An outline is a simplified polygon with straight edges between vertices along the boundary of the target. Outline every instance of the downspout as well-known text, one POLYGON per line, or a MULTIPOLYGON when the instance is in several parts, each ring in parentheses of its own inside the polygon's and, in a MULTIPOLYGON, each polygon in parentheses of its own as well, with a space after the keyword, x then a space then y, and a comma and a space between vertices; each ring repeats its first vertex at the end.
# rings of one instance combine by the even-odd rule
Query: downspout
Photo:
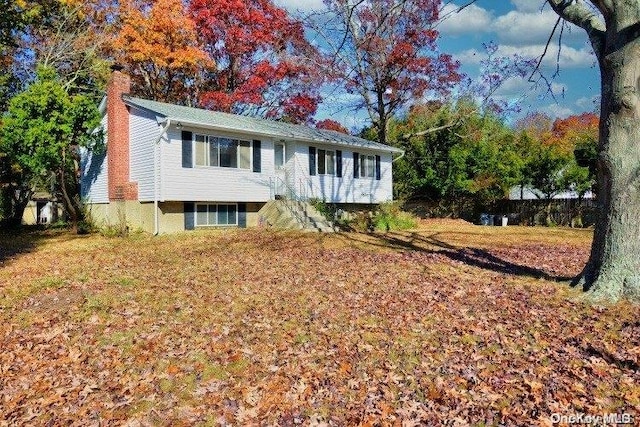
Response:
POLYGON ((159 234, 159 185, 160 163, 160 142, 162 138, 166 133, 171 123, 171 119, 167 117, 166 123, 162 129, 154 144, 154 231, 153 235, 156 236, 159 234))

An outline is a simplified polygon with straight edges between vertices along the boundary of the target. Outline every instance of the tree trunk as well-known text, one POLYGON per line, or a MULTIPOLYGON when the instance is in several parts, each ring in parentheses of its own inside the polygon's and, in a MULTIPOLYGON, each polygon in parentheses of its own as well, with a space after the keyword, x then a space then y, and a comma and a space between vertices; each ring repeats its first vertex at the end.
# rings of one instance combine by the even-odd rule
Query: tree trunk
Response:
MULTIPOLYGON (((576 281, 597 300, 615 301, 621 298, 640 301, 640 97, 640 44, 636 39, 600 58, 602 85, 600 136, 598 162, 598 214, 590 258, 582 274, 576 281)), ((615 44, 607 41, 610 46, 615 44)))
POLYGON ((4 218, 2 218, 2 222, 7 226, 12 227, 17 227, 21 225, 23 216, 27 205, 33 194, 33 191, 22 188, 18 188, 13 185, 9 185, 3 189, 3 194, 1 195, 3 206, 2 207, 4 218))

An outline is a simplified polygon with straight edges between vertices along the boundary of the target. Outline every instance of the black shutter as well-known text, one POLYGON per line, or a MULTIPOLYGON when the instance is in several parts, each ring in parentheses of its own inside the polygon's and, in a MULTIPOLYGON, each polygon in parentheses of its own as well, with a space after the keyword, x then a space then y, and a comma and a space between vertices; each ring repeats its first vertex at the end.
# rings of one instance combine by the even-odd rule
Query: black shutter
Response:
POLYGON ((353 154, 353 164, 354 178, 359 178, 359 154, 355 152, 353 154))
POLYGON ((247 224, 247 208, 246 203, 238 203, 238 227, 241 228, 246 228, 247 224))
POLYGON ((381 178, 381 157, 378 155, 376 155, 375 158, 375 176, 376 180, 380 180, 381 178))
POLYGON ((337 177, 342 177, 342 152, 341 150, 337 150, 336 153, 336 173, 337 177))
POLYGON ((309 146, 309 175, 316 175, 316 149, 317 148, 309 146))
POLYGON ((193 230, 195 227, 195 203, 191 202, 184 202, 184 224, 185 230, 193 230))
POLYGON ((182 131, 182 167, 187 168, 193 168, 193 155, 192 157, 193 137, 192 132, 188 131, 182 131))
POLYGON ((259 140, 253 140, 253 172, 261 172, 261 141, 259 140))

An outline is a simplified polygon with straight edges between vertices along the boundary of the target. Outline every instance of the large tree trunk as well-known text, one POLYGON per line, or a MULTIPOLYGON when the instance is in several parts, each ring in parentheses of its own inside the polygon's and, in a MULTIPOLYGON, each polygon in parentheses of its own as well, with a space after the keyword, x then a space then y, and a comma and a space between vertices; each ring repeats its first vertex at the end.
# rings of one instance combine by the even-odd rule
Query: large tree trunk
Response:
MULTIPOLYGON (((602 82, 601 116, 598 167, 598 217, 589 262, 578 281, 593 298, 613 301, 623 298, 640 301, 640 97, 640 43, 635 40, 599 58, 602 82)), ((612 40, 607 40, 607 46, 620 45, 612 40)))

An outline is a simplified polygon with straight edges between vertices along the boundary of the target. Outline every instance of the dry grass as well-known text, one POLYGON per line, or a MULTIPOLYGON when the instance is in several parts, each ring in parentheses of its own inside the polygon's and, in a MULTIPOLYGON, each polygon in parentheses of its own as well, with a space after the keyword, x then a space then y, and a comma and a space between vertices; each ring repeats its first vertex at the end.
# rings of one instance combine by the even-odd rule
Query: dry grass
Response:
POLYGON ((154 238, 139 235, 125 239, 40 233, 0 237, 0 424, 52 424, 235 425, 258 424, 410 425, 449 421, 450 425, 548 424, 552 413, 635 413, 640 409, 639 340, 638 308, 624 304, 596 308, 575 300, 579 293, 561 281, 578 273, 586 258, 592 233, 582 230, 506 227, 479 227, 456 221, 428 221, 412 232, 369 235, 277 233, 257 230, 197 232, 154 238))

